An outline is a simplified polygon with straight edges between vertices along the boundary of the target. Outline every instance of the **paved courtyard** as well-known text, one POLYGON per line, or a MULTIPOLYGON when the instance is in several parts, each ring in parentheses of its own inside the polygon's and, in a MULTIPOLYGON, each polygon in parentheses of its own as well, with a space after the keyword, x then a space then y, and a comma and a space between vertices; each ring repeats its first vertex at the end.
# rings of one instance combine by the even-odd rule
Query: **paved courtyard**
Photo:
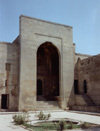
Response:
POLYGON ((12 121, 12 114, 8 114, 10 115, 0 115, 0 131, 28 131, 20 127, 13 124, 12 121))
MULTIPOLYGON (((73 120, 87 122, 96 124, 100 125, 100 116, 89 115, 87 114, 82 114, 73 112, 61 111, 49 111, 47 112, 51 113, 51 117, 50 119, 52 120, 57 119, 68 118, 73 120)), ((16 113, 0 113, 0 131, 27 131, 27 130, 19 126, 14 125, 13 123, 12 116, 16 113)), ((29 113, 30 118, 32 121, 32 123, 36 123, 36 121, 38 121, 36 117, 35 116, 36 113, 32 112, 29 113)), ((89 129, 86 131, 100 131, 100 128, 96 129, 93 129, 89 130, 89 129)), ((81 131, 81 130, 82 129, 78 130, 77 131, 81 131)), ((46 110, 45 113, 47 113, 46 110)), ((75 130, 75 131, 77 130, 73 129, 75 130)))

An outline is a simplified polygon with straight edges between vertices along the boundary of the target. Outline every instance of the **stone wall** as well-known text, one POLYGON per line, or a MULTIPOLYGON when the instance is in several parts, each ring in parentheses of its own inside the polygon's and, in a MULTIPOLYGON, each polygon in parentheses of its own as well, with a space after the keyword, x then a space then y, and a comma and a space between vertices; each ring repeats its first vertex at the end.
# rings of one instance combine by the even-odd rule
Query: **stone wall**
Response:
POLYGON ((20 32, 19 37, 17 37, 15 41, 11 43, 0 42, 0 111, 1 109, 1 100, 2 94, 9 94, 8 107, 7 111, 14 111, 33 110, 37 109, 38 102, 36 98, 37 98, 37 79, 44 79, 48 81, 44 86, 50 88, 44 89, 44 95, 51 100, 52 95, 48 97, 52 91, 48 90, 53 89, 54 86, 59 88, 58 94, 52 92, 57 98, 59 104, 61 108, 65 109, 67 107, 72 107, 79 106, 84 106, 78 108, 82 109, 85 106, 100 106, 100 55, 92 56, 81 54, 75 53, 75 44, 73 44, 72 33, 72 27, 45 21, 25 16, 20 16, 20 32), (38 56, 37 52, 40 46, 45 43, 48 43, 49 48, 45 47, 45 58, 41 57, 41 52, 38 56), (75 89, 73 85, 74 79, 78 81, 77 90, 77 94, 74 93, 75 89), (57 53, 50 47, 52 45, 57 49, 57 53), (58 67, 54 72, 50 70, 54 68, 58 67), (56 62, 55 66, 51 64, 56 62), (48 75, 48 72, 52 74, 54 75, 48 75), (46 68, 50 67, 47 71, 46 69, 46 68), (55 61, 54 59, 53 55, 55 57, 55 61), (42 60, 42 66, 38 66, 41 65, 42 60), (52 77, 52 79, 48 77, 52 77), (48 67, 47 66, 48 63, 48 67))
POLYGON ((19 49, 18 38, 12 43, 0 42, 0 110, 1 108, 1 98, 2 94, 7 94, 9 95, 8 100, 8 109, 9 111, 18 110, 18 77, 19 69, 18 65, 19 53, 19 49))
POLYGON ((82 60, 79 59, 76 64, 75 69, 75 79, 79 81, 78 82, 79 94, 83 95, 83 94, 87 95, 85 97, 86 100, 87 98, 87 102, 91 103, 95 106, 99 106, 100 104, 100 55, 95 55, 97 56, 93 56, 82 60), (84 84, 85 84, 87 85, 85 85, 87 89, 84 89, 84 84), (85 83, 84 82, 85 80, 85 83))
POLYGON ((59 71, 60 75, 59 79, 60 87, 60 99, 59 97, 61 107, 63 108, 67 108, 65 107, 68 106, 69 97, 71 99, 73 99, 71 93, 73 93, 73 89, 74 71, 74 61, 73 46, 72 31, 72 27, 54 23, 41 20, 24 16, 21 16, 20 19, 20 40, 21 46, 20 51, 21 49, 20 64, 20 83, 19 106, 19 110, 27 109, 28 110, 34 110, 37 104, 36 98, 36 94, 37 88, 36 89, 37 77, 37 58, 37 50, 40 45, 46 42, 50 42, 58 49, 59 55, 59 66, 60 64, 59 71))

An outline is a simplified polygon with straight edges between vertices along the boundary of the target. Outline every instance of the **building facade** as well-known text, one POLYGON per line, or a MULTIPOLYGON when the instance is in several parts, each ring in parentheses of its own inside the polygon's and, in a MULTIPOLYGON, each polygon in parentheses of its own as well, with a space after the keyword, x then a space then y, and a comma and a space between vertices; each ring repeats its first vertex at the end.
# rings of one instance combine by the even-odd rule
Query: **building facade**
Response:
POLYGON ((24 16, 20 16, 20 25, 19 29, 20 31, 19 35, 12 43, 0 42, 0 84, 0 111, 22 111, 26 110, 28 111, 32 110, 51 109, 67 109, 84 110, 88 111, 88 107, 92 107, 90 111, 98 111, 100 103, 99 102, 100 95, 99 94, 100 89, 99 86, 100 66, 99 68, 100 60, 99 61, 100 55, 95 56, 91 56, 79 54, 75 54, 75 44, 73 44, 73 40, 72 27, 45 21, 29 17, 24 16), (93 77, 95 71, 97 74, 93 77), (96 90, 93 93, 92 90, 96 90))

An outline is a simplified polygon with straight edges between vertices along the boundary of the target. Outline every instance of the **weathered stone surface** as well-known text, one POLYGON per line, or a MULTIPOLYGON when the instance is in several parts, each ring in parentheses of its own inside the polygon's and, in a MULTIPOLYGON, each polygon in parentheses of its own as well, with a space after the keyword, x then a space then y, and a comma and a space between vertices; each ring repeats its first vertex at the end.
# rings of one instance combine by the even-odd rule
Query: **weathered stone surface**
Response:
POLYGON ((44 102, 40 102, 37 100, 46 101, 48 100, 47 104, 52 107, 50 100, 55 100, 56 105, 59 105, 60 108, 67 109, 70 107, 75 110, 77 107, 82 110, 85 105, 86 107, 85 109, 86 111, 88 106, 94 109, 95 105, 98 106, 100 105, 100 64, 100 55, 95 56, 91 56, 82 54, 75 53, 75 44, 73 44, 72 31, 72 27, 54 23, 41 20, 24 16, 20 16, 20 34, 13 43, 0 42, 0 110, 2 107, 2 95, 6 94, 8 95, 7 106, 7 110, 10 111, 36 110, 39 106, 39 103, 46 103, 44 102), (40 80, 42 83, 42 95, 38 93, 37 84, 37 80, 40 80), (73 85, 74 79, 78 81, 78 94, 75 94, 75 88, 73 85))
POLYGON ((20 83, 19 102, 19 110, 21 110, 24 108, 34 110, 36 103, 36 94, 35 94, 37 89, 36 85, 37 81, 37 75, 36 77, 37 71, 37 51, 40 45, 46 42, 50 42, 58 49, 59 55, 59 65, 60 63, 59 72, 60 73, 59 80, 60 78, 59 83, 60 93, 62 108, 66 108, 66 107, 68 104, 69 103, 65 101, 70 98, 69 97, 67 92, 71 93, 70 92, 72 91, 73 83, 74 66, 73 63, 74 63, 73 58, 73 51, 72 32, 72 28, 68 26, 65 26, 57 24, 30 18, 29 17, 21 16, 20 19, 20 39, 21 45, 20 68, 20 83))
MULTIPOLYGON (((89 99, 93 101, 94 106, 100 106, 100 55, 95 55, 97 56, 92 56, 88 58, 81 60, 80 60, 76 63, 75 72, 75 79, 79 80, 78 81, 79 94, 86 94, 89 98, 89 99), (86 82, 86 84, 87 88, 86 86, 87 93, 84 92, 84 79, 86 82)), ((88 103, 88 100, 87 101, 88 103)), ((77 102, 76 103, 77 105, 77 102)))
POLYGON ((18 87, 19 71, 19 47, 18 38, 12 43, 10 43, 0 42, 0 109, 1 107, 1 100, 2 94, 9 94, 9 97, 8 100, 9 98, 8 102, 9 100, 8 105, 9 109, 7 110, 11 111, 10 110, 14 111, 12 110, 18 110, 18 87), (6 65, 7 63, 10 64, 10 69, 8 72, 6 69, 6 65), (12 93, 11 93, 13 89, 15 89, 16 87, 16 96, 12 95, 12 93))

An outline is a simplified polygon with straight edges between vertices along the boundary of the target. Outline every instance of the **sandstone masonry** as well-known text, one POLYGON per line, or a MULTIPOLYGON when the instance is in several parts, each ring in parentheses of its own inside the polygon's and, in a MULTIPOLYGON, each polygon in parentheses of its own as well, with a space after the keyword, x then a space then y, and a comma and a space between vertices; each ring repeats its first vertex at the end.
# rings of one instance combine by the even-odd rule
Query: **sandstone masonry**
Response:
POLYGON ((75 54, 75 44, 73 44, 72 27, 55 23, 45 21, 25 16, 20 16, 20 32, 18 37, 12 43, 0 42, 0 111, 22 111, 27 110, 27 111, 31 110, 50 109, 70 109, 92 111, 99 112, 100 100, 99 102, 100 96, 100 86, 99 88, 100 80, 100 55, 94 56, 85 55, 81 54, 75 54))

